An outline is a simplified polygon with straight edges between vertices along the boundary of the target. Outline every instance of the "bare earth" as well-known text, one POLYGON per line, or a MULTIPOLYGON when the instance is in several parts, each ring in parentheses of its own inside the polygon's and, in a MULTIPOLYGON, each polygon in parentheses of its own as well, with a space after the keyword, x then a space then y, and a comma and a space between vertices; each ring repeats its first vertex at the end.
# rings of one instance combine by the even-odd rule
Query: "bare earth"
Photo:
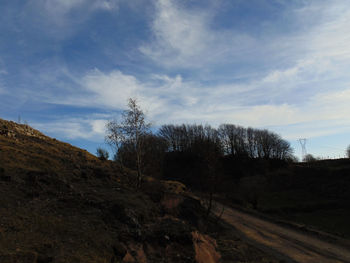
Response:
POLYGON ((285 256, 287 261, 305 263, 325 263, 346 262, 350 262, 350 247, 348 248, 316 238, 307 234, 284 227, 251 215, 225 206, 225 208, 222 219, 242 233, 242 237, 254 243, 264 250, 265 249, 276 254, 285 256))

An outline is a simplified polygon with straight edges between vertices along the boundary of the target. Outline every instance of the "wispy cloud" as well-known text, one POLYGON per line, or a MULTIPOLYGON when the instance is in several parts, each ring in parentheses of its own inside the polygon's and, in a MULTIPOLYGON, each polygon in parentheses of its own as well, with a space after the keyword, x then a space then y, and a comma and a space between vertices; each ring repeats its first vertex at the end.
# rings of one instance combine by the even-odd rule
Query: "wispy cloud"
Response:
POLYGON ((35 122, 31 123, 31 126, 40 130, 43 132, 52 136, 58 136, 70 139, 87 139, 95 142, 99 142, 103 141, 105 133, 105 127, 109 116, 102 116, 90 115, 92 116, 78 117, 65 117, 50 121, 45 123, 46 124, 35 122))
POLYGON ((113 108, 120 109, 126 104, 127 98, 136 96, 143 88, 143 84, 142 84, 133 76, 124 74, 117 70, 106 74, 96 69, 83 76, 82 83, 86 90, 92 93, 93 97, 86 100, 86 103, 91 103, 91 101, 96 104, 113 108))
POLYGON ((47 12, 49 19, 54 19, 58 23, 62 23, 66 16, 75 11, 80 11, 76 9, 82 9, 86 12, 91 12, 97 10, 110 10, 117 9, 120 1, 118 0, 34 0, 38 6, 47 12))
POLYGON ((347 131, 350 124, 348 117, 350 95, 350 8, 347 0, 323 1, 256 1, 261 10, 243 1, 204 1, 200 3, 195 1, 158 0, 151 1, 141 0, 126 1, 120 0, 32 0, 21 6, 9 5, 12 9, 8 12, 4 12, 0 27, 7 34, 0 39, 5 43, 9 39, 4 49, 0 44, 1 57, 7 57, 0 66, 0 91, 16 94, 6 100, 8 104, 27 103, 34 107, 46 106, 63 108, 82 113, 69 117, 63 116, 63 122, 52 117, 52 121, 40 127, 61 132, 70 138, 102 138, 102 125, 111 115, 125 108, 128 97, 136 97, 149 117, 156 125, 165 123, 202 122, 215 125, 225 122, 237 123, 246 126, 268 127, 282 132, 283 137, 294 138, 302 134, 306 137, 327 135, 347 131), (91 116, 92 111, 105 112, 106 116, 91 116), (9 56, 5 51, 12 51, 9 56))
POLYGON ((6 75, 9 73, 4 69, 0 69, 0 75, 6 75))
POLYGON ((18 32, 22 32, 35 30, 41 32, 45 36, 55 39, 63 39, 73 35, 79 29, 81 29, 89 18, 97 11, 115 12, 119 7, 120 0, 29 0, 14 12, 19 13, 18 19, 14 20, 11 26, 15 28, 18 32))
POLYGON ((222 31, 212 30, 210 27, 213 17, 213 13, 202 10, 192 10, 186 9, 177 2, 169 0, 158 0, 156 3, 156 14, 152 22, 151 27, 153 35, 153 40, 149 43, 145 44, 140 47, 141 52, 161 65, 180 67, 203 67, 204 63, 217 63, 221 60, 226 60, 228 55, 233 56, 241 55, 246 52, 256 44, 254 39, 246 34, 221 30, 222 31))

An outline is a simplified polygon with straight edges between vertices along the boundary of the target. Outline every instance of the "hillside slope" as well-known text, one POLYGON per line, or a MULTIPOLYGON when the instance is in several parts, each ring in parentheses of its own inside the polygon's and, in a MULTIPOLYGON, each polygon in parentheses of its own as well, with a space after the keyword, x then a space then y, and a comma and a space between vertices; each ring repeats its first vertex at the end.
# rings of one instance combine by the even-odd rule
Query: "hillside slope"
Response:
POLYGON ((277 262, 279 261, 246 244, 237 237, 234 230, 228 229, 212 220, 205 220, 205 212, 199 202, 182 193, 172 191, 169 185, 177 183, 160 182, 155 180, 146 180, 141 191, 135 191, 133 180, 133 171, 121 170, 112 162, 99 160, 88 152, 50 138, 28 126, 6 121, 0 120, 0 263, 21 262, 25 263, 74 262, 186 262, 277 262))

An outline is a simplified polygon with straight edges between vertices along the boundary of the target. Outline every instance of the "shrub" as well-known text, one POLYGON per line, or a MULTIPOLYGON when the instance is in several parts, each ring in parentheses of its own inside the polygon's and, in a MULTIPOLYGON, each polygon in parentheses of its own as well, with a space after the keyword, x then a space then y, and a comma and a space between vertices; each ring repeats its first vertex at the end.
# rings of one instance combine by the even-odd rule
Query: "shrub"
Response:
POLYGON ((97 157, 101 160, 103 161, 108 160, 109 156, 109 153, 104 149, 100 147, 98 147, 96 153, 97 157))
POLYGON ((317 157, 316 159, 312 154, 308 154, 304 156, 303 161, 306 162, 313 162, 317 161, 317 157))

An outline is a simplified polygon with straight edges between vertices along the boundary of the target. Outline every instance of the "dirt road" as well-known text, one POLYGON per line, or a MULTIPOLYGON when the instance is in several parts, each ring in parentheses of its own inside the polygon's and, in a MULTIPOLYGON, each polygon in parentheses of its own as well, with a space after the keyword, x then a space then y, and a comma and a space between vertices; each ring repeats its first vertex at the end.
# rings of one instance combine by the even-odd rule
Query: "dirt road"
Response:
MULTIPOLYGON (((324 241, 317 238, 290 228, 281 226, 263 219, 251 215, 225 206, 225 208, 222 219, 240 231, 243 238, 253 243, 262 249, 285 257, 287 261, 305 263, 321 263, 350 262, 350 247, 348 248, 324 241)), ((217 213, 220 213, 219 208, 217 213)))

